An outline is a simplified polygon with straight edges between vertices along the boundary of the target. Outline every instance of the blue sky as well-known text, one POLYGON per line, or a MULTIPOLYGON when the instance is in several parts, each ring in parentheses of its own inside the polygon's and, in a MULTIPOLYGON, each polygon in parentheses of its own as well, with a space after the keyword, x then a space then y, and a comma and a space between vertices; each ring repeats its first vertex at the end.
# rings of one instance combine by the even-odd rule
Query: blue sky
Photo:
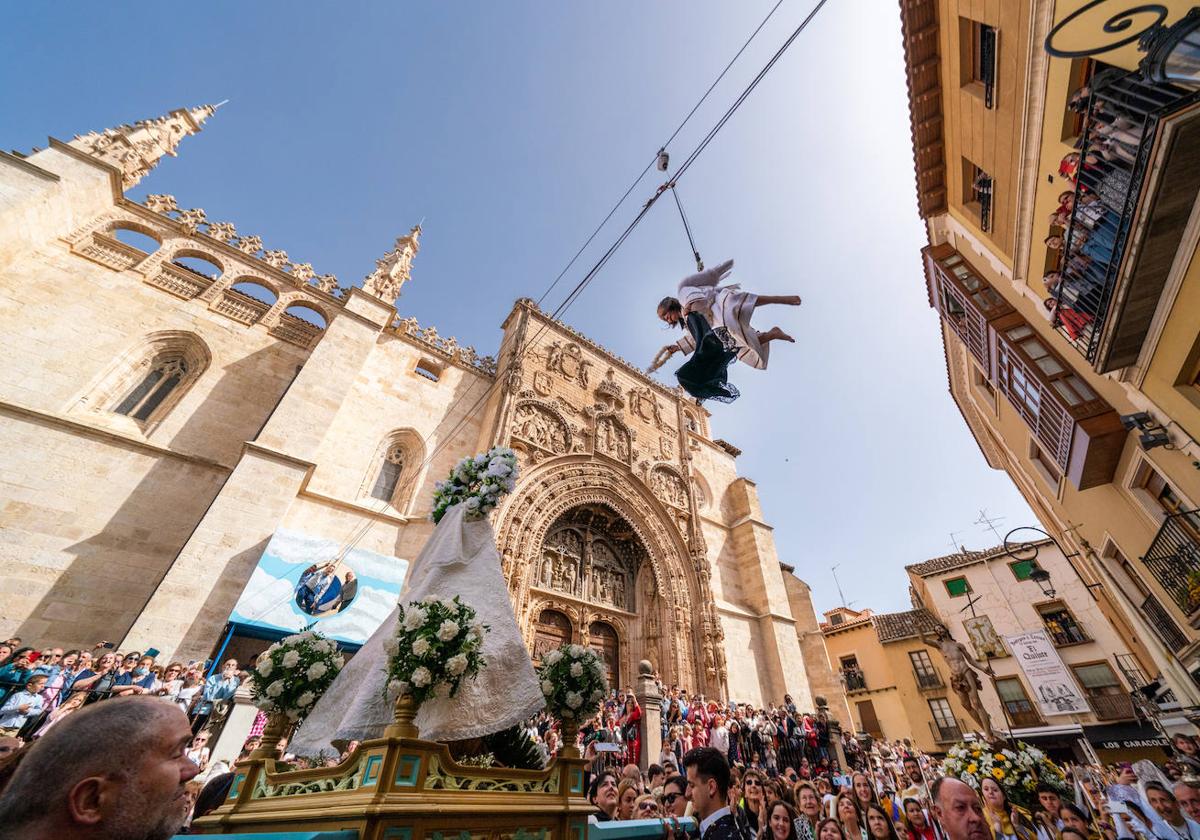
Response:
MULTIPOLYGON (((398 308, 488 353, 497 348, 500 322, 517 296, 538 297, 770 8, 773 2, 548 2, 201 4, 99 15, 84 3, 26 4, 7 10, 0 70, 0 147, 22 149, 201 102, 231 101, 132 193, 166 192, 324 272, 358 283, 397 236, 425 217, 422 250, 398 308)), ((1005 475, 988 468, 949 396, 936 316, 927 306, 919 255, 924 233, 917 213, 897 8, 866 0, 832 0, 678 185, 702 253, 709 263, 736 258, 736 279, 755 292, 802 294, 803 308, 759 313, 764 329, 776 320, 798 340, 773 352, 770 371, 733 370, 743 399, 714 409, 713 432, 743 448, 739 470, 756 481, 782 558, 813 586, 818 612, 839 603, 830 568, 834 565, 853 606, 895 611, 909 606, 903 564, 950 552, 950 532, 971 548, 996 542, 975 522, 984 507, 1007 529, 1036 521, 1005 475)), ((668 337, 654 318, 654 303, 693 268, 676 210, 662 201, 564 318, 634 364, 646 364, 668 337)), ((676 162, 685 155, 809 10, 812 0, 787 0, 671 148, 676 162)), ((561 286, 573 285, 657 187, 649 175, 561 286)))

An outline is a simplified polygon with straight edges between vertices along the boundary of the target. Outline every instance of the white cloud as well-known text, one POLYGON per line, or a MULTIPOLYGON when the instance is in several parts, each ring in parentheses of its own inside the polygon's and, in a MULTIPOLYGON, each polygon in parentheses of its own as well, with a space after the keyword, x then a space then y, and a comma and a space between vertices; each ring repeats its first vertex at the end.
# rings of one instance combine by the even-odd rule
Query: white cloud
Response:
POLYGON ((365 642, 386 619, 396 604, 396 593, 374 588, 361 589, 351 606, 344 612, 319 620, 315 629, 324 634, 365 642))
POLYGON ((235 618, 248 622, 271 625, 289 631, 299 631, 309 622, 293 607, 294 597, 294 586, 289 580, 272 577, 256 566, 235 608, 235 618))

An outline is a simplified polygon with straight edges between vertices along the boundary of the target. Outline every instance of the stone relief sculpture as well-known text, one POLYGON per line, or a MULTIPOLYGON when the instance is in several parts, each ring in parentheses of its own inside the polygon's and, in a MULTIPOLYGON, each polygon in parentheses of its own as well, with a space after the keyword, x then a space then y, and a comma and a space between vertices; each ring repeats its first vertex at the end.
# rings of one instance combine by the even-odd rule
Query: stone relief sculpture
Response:
POLYGON ((570 434, 566 423, 557 416, 549 409, 537 403, 527 402, 518 405, 514 413, 513 428, 514 435, 547 451, 557 454, 567 454, 570 446, 570 434))
POLYGON ((660 466, 653 469, 650 474, 650 487, 655 496, 665 504, 678 508, 687 508, 688 504, 687 490, 681 478, 673 472, 660 466))
POLYGON ((587 388, 589 384, 589 369, 593 363, 584 359, 582 350, 578 344, 569 343, 564 347, 556 340, 548 346, 546 352, 546 362, 545 366, 548 371, 557 372, 566 379, 577 382, 580 387, 587 388))
POLYGON ((601 415, 596 422, 596 450, 626 463, 630 463, 631 453, 631 436, 629 430, 612 415, 601 415))
POLYGON ((630 389, 629 396, 630 410, 632 414, 644 421, 652 423, 659 428, 663 427, 663 420, 660 406, 652 388, 648 387, 630 389))

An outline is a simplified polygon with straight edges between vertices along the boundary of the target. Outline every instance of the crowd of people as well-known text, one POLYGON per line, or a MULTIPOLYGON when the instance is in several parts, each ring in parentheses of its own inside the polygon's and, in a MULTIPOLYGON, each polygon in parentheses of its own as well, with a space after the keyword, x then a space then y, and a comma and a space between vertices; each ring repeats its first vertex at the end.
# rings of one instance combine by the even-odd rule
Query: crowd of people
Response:
POLYGON ((116 651, 111 643, 103 640, 87 650, 56 647, 33 648, 14 637, 0 643, 0 737, 19 744, 38 740, 67 717, 92 704, 120 697, 149 696, 175 707, 186 715, 194 737, 187 750, 201 772, 208 769, 210 731, 207 726, 216 713, 226 707, 246 676, 235 659, 230 659, 206 676, 204 661, 158 663, 156 651, 116 651))
MULTIPOLYGON (((634 763, 621 768, 603 767, 593 773, 587 791, 595 822, 657 819, 679 839, 685 835, 678 818, 693 816, 699 823, 701 840, 1200 840, 1200 777, 1186 776, 1173 780, 1166 767, 1149 761, 1105 767, 1073 765, 1067 769, 1067 785, 1039 783, 1032 809, 1011 803, 999 781, 987 776, 971 784, 942 772, 941 763, 916 751, 895 751, 894 758, 872 769, 822 773, 806 779, 790 766, 776 774, 731 763, 726 753, 713 746, 697 746, 685 753, 679 768, 654 764, 643 772, 634 763)), ((1200 749, 1192 736, 1176 736, 1174 766, 1200 770, 1200 749)))

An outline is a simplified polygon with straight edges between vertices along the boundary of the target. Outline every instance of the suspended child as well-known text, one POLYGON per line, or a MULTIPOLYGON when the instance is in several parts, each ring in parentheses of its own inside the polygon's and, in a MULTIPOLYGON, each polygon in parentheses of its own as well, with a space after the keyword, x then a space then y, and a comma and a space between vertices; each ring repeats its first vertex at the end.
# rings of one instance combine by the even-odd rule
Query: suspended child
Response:
POLYGON ((727 368, 736 358, 761 371, 767 368, 770 342, 779 340, 794 342, 793 338, 777 326, 761 333, 750 324, 755 308, 772 304, 799 306, 802 299, 797 295, 758 295, 740 290, 739 284, 717 285, 732 270, 733 259, 685 278, 679 284, 677 297, 666 297, 658 304, 657 313, 660 320, 688 331, 679 341, 661 348, 649 370, 658 370, 676 351, 692 355, 676 373, 680 385, 700 403, 707 399, 730 403, 740 395, 737 388, 727 381, 727 368))

